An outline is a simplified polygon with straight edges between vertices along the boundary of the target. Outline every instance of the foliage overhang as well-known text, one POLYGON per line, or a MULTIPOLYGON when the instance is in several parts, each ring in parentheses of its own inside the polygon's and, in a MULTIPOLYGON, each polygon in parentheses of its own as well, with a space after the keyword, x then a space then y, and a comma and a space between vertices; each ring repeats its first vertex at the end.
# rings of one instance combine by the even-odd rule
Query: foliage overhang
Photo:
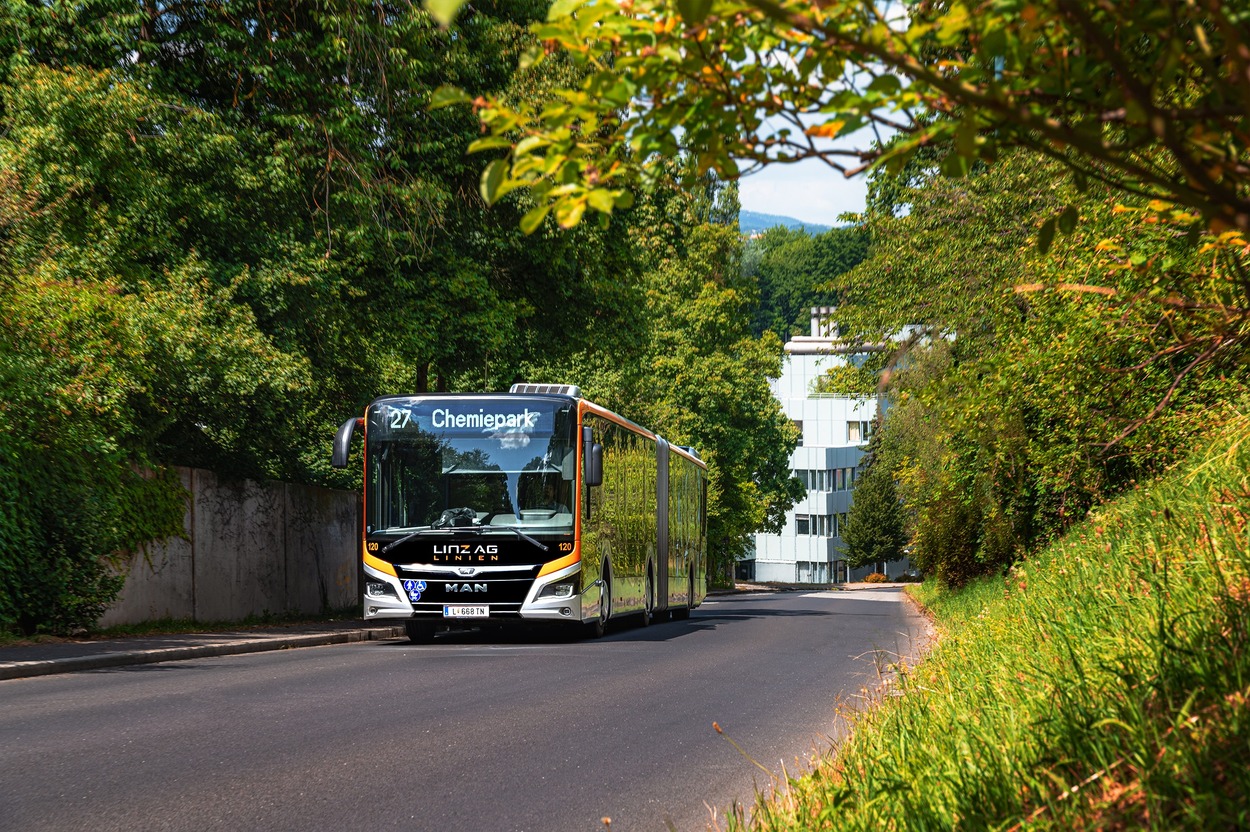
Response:
MULTIPOLYGON (((611 212, 639 182, 652 158, 687 150, 704 169, 736 177, 740 159, 751 165, 815 158, 848 175, 882 164, 896 170, 922 149, 939 142, 951 145, 943 172, 959 175, 1010 146, 1025 146, 1064 162, 1081 184, 1096 180, 1192 209, 1215 231, 1250 228, 1250 172, 1243 121, 1250 108, 1250 52, 1246 32, 1250 9, 1213 0, 1128 5, 1061 0, 924 3, 776 0, 557 0, 534 32, 541 42, 524 60, 537 64, 558 52, 586 68, 581 83, 541 100, 507 103, 494 96, 475 102, 489 135, 477 147, 509 151, 490 165, 482 187, 488 201, 520 187, 530 189, 542 214, 552 211, 565 226, 577 223, 587 210, 611 212), (866 127, 896 131, 904 139, 851 150, 831 143, 866 127)), ((459 7, 455 0, 437 3, 445 14, 459 7)))

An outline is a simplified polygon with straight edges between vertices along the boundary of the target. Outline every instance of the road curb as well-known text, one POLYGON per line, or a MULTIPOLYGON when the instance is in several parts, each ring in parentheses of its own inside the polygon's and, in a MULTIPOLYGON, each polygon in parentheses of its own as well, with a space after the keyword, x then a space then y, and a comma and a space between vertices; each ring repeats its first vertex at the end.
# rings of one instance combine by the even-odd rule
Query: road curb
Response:
POLYGON ((344 631, 272 636, 211 644, 111 652, 92 655, 40 660, 0 663, 0 680, 6 680, 116 667, 260 652, 395 638, 405 636, 404 627, 387 627, 344 631))

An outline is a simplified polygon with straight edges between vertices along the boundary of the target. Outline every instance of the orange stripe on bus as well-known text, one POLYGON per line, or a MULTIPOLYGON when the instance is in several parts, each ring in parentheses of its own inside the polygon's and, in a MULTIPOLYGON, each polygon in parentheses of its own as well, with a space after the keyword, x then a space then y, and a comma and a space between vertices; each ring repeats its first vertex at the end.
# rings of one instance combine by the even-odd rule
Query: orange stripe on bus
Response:
POLYGON ((575 552, 569 555, 547 563, 543 566, 537 577, 541 577, 572 565, 580 561, 580 553, 575 552))
POLYGON ((580 403, 579 411, 583 415, 589 413, 612 422, 620 426, 642 435, 650 439, 655 439, 657 434, 607 409, 582 399, 580 403))
POLYGON ((370 554, 366 551, 363 559, 365 564, 381 572, 397 577, 397 573, 393 564, 382 560, 370 554))

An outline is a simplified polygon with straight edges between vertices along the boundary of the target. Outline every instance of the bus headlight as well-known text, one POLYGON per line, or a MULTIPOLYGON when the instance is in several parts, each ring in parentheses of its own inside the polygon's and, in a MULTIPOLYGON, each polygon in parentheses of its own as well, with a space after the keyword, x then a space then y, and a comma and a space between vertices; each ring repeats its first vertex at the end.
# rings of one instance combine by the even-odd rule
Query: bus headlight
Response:
POLYGON ((385 596, 398 597, 393 587, 388 583, 380 581, 368 580, 366 583, 366 594, 371 596, 380 597, 385 596))
POLYGON ((562 599, 572 597, 575 591, 575 584, 571 583, 555 583, 543 587, 538 596, 539 599, 548 598, 562 599))

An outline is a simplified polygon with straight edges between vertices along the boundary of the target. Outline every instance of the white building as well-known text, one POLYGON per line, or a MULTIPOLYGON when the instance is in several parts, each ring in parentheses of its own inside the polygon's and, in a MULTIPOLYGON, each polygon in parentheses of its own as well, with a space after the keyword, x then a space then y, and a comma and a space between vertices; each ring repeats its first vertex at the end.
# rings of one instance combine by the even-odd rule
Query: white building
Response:
POLYGON ((841 531, 851 508, 854 481, 877 409, 876 397, 853 398, 813 392, 817 379, 832 367, 862 360, 864 354, 850 355, 837 338, 830 307, 812 308, 811 336, 797 336, 785 344, 785 356, 781 377, 769 382, 786 415, 801 428, 802 437, 791 458, 791 468, 808 486, 807 494, 787 514, 781 534, 756 534, 754 559, 739 563, 739 577, 758 581, 792 583, 835 583, 855 579, 874 571, 870 566, 848 573, 841 551, 841 531))

